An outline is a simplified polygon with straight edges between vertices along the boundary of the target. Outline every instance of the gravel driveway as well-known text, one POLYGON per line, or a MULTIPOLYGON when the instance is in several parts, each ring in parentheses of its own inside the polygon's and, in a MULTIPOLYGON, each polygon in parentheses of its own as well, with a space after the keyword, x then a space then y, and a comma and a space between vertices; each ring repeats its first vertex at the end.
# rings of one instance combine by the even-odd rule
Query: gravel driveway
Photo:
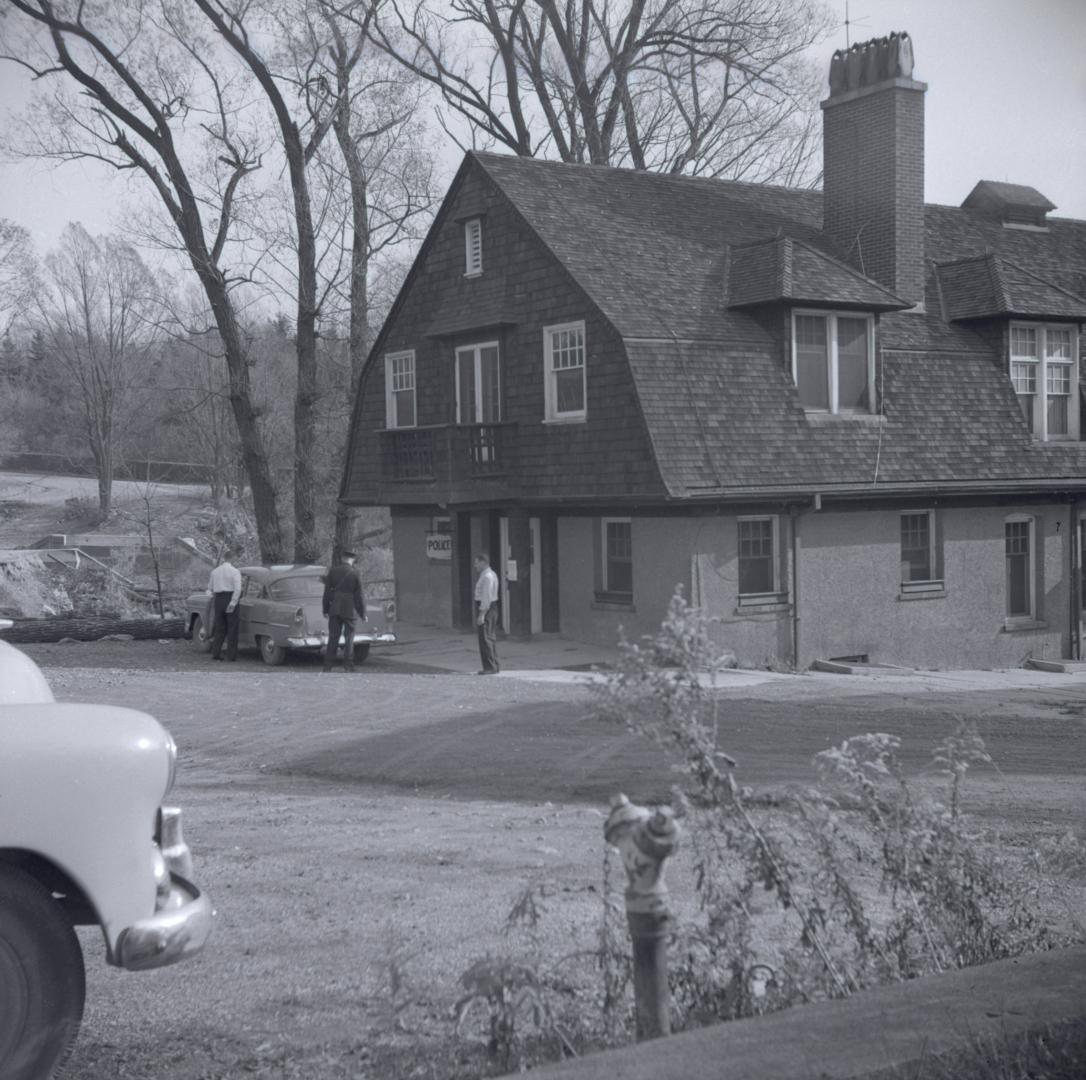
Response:
MULTIPOLYGON (((59 699, 114 703, 150 711, 170 728, 180 747, 180 778, 172 799, 182 806, 199 878, 219 909, 214 939, 205 954, 189 964, 135 975, 105 968, 98 932, 85 930, 89 1006, 70 1076, 85 1080, 133 1077, 178 1080, 252 1076, 305 1078, 447 1076, 445 1054, 478 1055, 478 1048, 451 1042, 447 1009, 457 994, 456 978, 474 959, 503 947, 499 931, 515 895, 531 880, 551 883, 542 930, 556 955, 591 943, 598 921, 602 854, 601 827, 607 796, 617 788, 643 799, 665 791, 674 778, 655 750, 625 732, 588 720, 586 690, 572 685, 433 674, 372 658, 357 675, 325 674, 305 663, 271 671, 255 657, 213 667, 178 641, 26 647, 45 670, 59 699)), ((743 781, 757 785, 809 779, 811 754, 849 735, 874 729, 902 733, 918 768, 957 712, 975 714, 1002 770, 977 779, 973 804, 1026 830, 1039 822, 1054 830, 1083 821, 1086 760, 1086 704, 1056 689, 1049 692, 914 698, 858 697, 810 704, 750 698, 727 702, 725 746, 740 760, 743 781)), ((692 900, 682 855, 671 878, 678 905, 692 900)))

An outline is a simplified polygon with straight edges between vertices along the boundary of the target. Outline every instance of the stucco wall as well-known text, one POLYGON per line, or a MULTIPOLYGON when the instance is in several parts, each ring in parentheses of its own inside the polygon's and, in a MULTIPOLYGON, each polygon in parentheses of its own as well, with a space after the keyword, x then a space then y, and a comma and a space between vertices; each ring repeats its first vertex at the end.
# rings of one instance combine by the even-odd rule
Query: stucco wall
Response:
MULTIPOLYGON (((929 599, 900 598, 900 514, 898 510, 807 513, 800 520, 800 667, 807 667, 814 659, 865 654, 873 661, 925 668, 1015 667, 1031 656, 1054 658, 1069 656, 1068 508, 1051 505, 939 509, 945 594, 929 599), (1037 627, 1006 630, 1004 521, 1013 513, 1029 514, 1035 519, 1037 627)), ((769 612, 738 608, 737 518, 731 514, 707 517, 633 517, 634 593, 632 608, 611 608, 595 600, 598 517, 564 517, 558 521, 561 631, 573 639, 612 645, 622 625, 628 639, 655 632, 664 616, 676 583, 714 619, 713 637, 746 667, 791 661, 793 624, 790 604, 769 612)), ((781 587, 791 591, 790 518, 781 514, 779 533, 781 587)))
POLYGON ((942 510, 945 597, 899 600, 899 514, 893 511, 808 514, 801 521, 800 611, 801 615, 801 661, 805 665, 818 658, 868 653, 872 660, 928 668, 1002 667, 1019 665, 1030 656, 1056 658, 1067 655, 1069 607, 1066 544, 1069 516, 1065 506, 1040 507, 1011 506, 942 510), (1003 629, 1006 606, 1004 520, 1014 512, 1031 513, 1036 521, 1039 617, 1044 627, 1009 631, 1003 629))
POLYGON ((451 573, 452 562, 427 558, 425 547, 426 535, 431 525, 431 517, 418 515, 394 515, 392 519, 392 538, 395 557, 395 582, 398 618, 406 622, 432 626, 448 627, 452 626, 451 573))
POLYGON ((562 632, 573 639, 611 645, 617 640, 620 624, 629 640, 657 632, 677 585, 681 585, 686 599, 699 604, 714 621, 710 634, 723 647, 733 651, 743 666, 760 666, 790 656, 791 626, 788 610, 761 614, 737 610, 737 538, 735 517, 632 517, 634 572, 634 608, 613 610, 595 602, 594 595, 598 545, 593 534, 599 527, 599 517, 559 518, 560 602, 562 632), (696 582, 692 582, 692 571, 696 562, 696 582))

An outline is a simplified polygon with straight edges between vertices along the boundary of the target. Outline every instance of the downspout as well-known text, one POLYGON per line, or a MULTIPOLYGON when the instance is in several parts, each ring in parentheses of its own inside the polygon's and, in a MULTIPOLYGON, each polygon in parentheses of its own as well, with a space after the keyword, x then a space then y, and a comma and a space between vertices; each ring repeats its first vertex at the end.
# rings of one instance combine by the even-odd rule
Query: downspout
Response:
POLYGON ((1069 506, 1069 523, 1068 538, 1070 553, 1070 571, 1069 575, 1071 592, 1070 603, 1070 627, 1071 657, 1075 660, 1082 660, 1083 643, 1081 639, 1082 599, 1082 553, 1080 549, 1080 522, 1081 504, 1073 499, 1069 506))
MULTIPOLYGON (((801 653, 800 648, 800 575, 799 571, 800 537, 800 521, 806 510, 801 506, 792 506, 791 511, 791 569, 792 591, 792 665, 795 670, 799 670, 801 653)), ((821 511, 821 493, 814 493, 811 508, 815 512, 821 511)))

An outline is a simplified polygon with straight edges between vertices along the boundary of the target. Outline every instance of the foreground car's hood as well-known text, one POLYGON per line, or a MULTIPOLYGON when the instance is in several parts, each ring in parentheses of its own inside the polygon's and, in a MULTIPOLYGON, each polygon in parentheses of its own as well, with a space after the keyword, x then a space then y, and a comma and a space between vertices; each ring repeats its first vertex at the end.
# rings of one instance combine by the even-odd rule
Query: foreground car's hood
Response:
POLYGON ((4 641, 0 641, 0 705, 51 703, 56 700, 44 676, 36 664, 23 653, 4 641))

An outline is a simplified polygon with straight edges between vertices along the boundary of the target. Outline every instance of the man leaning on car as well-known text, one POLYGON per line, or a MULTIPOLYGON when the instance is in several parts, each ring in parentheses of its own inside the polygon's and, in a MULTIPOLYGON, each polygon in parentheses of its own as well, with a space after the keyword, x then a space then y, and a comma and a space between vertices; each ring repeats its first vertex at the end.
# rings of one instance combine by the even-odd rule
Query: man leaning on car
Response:
POLYGON ((322 671, 329 672, 335 660, 341 636, 345 637, 343 665, 345 672, 354 671, 354 650, 355 618, 365 620, 366 614, 360 577, 354 566, 356 555, 349 551, 343 551, 340 556, 341 561, 330 569, 325 579, 322 603, 323 612, 328 621, 328 638, 322 671))

